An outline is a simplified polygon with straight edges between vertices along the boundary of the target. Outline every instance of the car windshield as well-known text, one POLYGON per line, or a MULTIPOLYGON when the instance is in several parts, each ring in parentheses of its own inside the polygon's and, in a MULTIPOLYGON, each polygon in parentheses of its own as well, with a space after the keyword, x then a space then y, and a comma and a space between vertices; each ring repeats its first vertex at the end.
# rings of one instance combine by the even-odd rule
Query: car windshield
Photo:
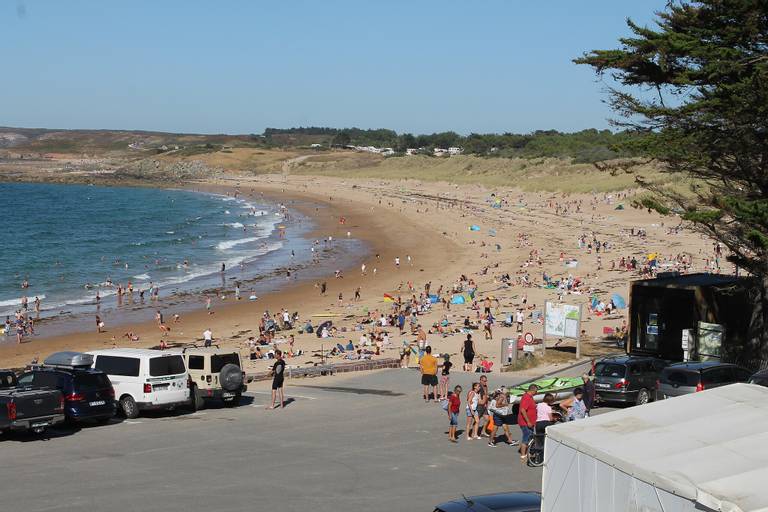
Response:
POLYGON ((111 387, 111 383, 106 375, 101 373, 88 373, 84 372, 75 374, 74 379, 76 385, 81 389, 103 389, 111 387))
POLYGON ((165 376, 183 374, 186 370, 182 356, 178 355, 171 356, 157 357, 150 359, 150 363, 149 367, 151 376, 165 376))
POLYGON ((624 378, 626 370, 626 366, 622 364, 614 363, 597 363, 595 370, 595 375, 598 377, 607 377, 624 378))
POLYGON ((212 373, 216 373, 220 372, 224 365, 229 364, 233 364, 239 366, 239 356, 233 352, 228 354, 216 354, 212 355, 211 360, 211 369, 212 373))

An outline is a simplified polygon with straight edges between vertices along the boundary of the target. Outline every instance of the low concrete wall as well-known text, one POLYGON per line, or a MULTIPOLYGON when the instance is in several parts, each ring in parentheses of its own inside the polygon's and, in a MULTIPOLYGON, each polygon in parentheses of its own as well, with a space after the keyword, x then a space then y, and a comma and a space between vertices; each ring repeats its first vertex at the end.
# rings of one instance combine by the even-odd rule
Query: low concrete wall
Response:
MULTIPOLYGON (((400 360, 393 358, 359 361, 348 361, 324 365, 295 368, 286 368, 287 378, 299 378, 312 377, 342 373, 373 370, 388 368, 400 368, 400 360)), ((268 380, 271 378, 269 371, 262 372, 248 373, 246 376, 247 383, 268 380)))

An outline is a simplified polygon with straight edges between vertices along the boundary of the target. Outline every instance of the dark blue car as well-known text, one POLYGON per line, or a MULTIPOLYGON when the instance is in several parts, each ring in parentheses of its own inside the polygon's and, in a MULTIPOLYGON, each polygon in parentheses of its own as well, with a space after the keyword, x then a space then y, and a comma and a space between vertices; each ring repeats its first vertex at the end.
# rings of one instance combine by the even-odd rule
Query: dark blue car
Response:
POLYGON ((441 504, 436 507, 434 512, 539 512, 541 508, 541 497, 538 493, 528 492, 512 492, 489 495, 465 497, 441 504))
POLYGON ((92 421, 105 423, 115 415, 116 405, 113 387, 107 375, 100 370, 75 368, 71 369, 39 367, 35 367, 23 373, 18 377, 19 385, 41 388, 57 389, 62 392, 65 402, 65 417, 68 422, 73 423, 88 421, 92 421))

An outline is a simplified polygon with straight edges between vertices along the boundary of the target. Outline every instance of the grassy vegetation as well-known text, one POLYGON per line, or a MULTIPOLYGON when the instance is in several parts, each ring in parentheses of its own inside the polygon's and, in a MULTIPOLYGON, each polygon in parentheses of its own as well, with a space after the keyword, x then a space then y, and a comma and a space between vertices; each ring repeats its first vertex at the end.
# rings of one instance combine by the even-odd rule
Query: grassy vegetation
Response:
MULTIPOLYGON (((297 174, 334 176, 345 178, 371 178, 395 180, 412 179, 423 181, 442 181, 455 183, 513 187, 528 191, 545 191, 573 193, 603 192, 636 188, 635 175, 625 173, 614 175, 597 169, 591 164, 576 164, 567 160, 552 158, 527 159, 519 158, 496 158, 490 159, 473 156, 459 156, 447 158, 437 158, 418 156, 385 159, 372 155, 354 153, 350 156, 334 158, 334 154, 311 156, 293 168, 292 173, 297 174)), ((646 167, 639 172, 648 180, 663 181, 670 179, 654 168, 646 167)))

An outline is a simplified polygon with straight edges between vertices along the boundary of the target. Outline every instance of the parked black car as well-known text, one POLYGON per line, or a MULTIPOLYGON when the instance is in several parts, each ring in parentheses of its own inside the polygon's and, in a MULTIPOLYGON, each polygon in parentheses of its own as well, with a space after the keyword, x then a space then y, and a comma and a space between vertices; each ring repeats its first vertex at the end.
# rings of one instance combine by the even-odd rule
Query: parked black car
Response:
POLYGON ((662 369, 670 364, 668 361, 651 357, 635 356, 617 356, 604 359, 596 363, 594 374, 595 388, 597 399, 603 402, 617 402, 642 405, 654 399, 657 380, 662 369))
POLYGON ((107 374, 100 370, 92 369, 83 362, 83 358, 88 359, 88 364, 92 363, 92 355, 69 352, 63 352, 51 355, 45 361, 43 365, 33 367, 19 376, 19 381, 22 385, 39 388, 44 387, 60 390, 63 395, 66 420, 72 423, 87 421, 106 422, 114 416, 116 411, 116 406, 114 390, 107 374))
POLYGON ((541 509, 541 497, 538 493, 528 492, 520 492, 516 493, 505 493, 479 496, 465 497, 441 504, 436 507, 434 512, 539 512, 541 509))
POLYGON ((64 404, 62 393, 55 389, 36 389, 20 387, 14 373, 8 370, 0 370, 0 432, 12 430, 29 430, 40 433, 49 427, 64 421, 64 404))
POLYGON ((750 377, 749 383, 763 386, 768 387, 768 369, 764 369, 757 372, 750 377))
POLYGON ((732 364, 713 361, 706 362, 689 362, 670 365, 661 372, 657 393, 657 399, 664 399, 697 392, 721 386, 739 382, 748 382, 753 373, 748 370, 732 364))

